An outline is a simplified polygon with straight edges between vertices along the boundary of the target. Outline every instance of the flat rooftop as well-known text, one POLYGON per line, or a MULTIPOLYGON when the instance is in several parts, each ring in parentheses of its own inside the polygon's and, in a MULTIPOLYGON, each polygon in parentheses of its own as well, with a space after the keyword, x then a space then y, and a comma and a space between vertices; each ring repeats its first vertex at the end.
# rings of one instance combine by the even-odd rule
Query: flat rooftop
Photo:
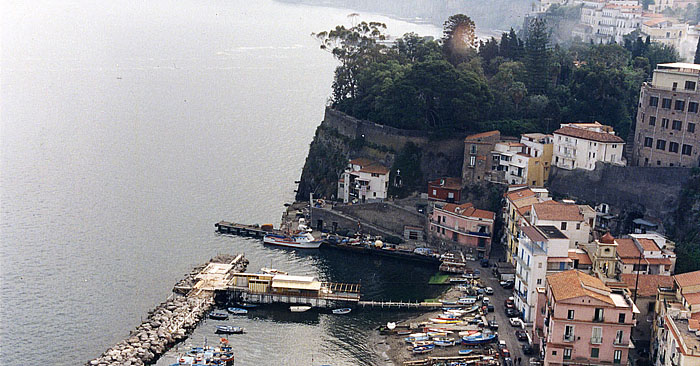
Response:
POLYGON ((555 226, 547 225, 541 225, 536 227, 548 238, 551 239, 568 239, 568 237, 557 228, 555 226))
POLYGON ((700 74, 700 65, 696 64, 688 63, 677 62, 673 63, 657 64, 657 70, 668 71, 677 71, 682 72, 700 74))

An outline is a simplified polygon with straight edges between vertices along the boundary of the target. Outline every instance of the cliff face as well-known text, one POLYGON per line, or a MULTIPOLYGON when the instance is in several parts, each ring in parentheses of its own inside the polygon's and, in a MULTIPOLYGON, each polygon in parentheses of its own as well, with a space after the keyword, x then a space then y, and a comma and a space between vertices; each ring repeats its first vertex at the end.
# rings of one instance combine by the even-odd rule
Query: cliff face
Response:
POLYGON ((420 181, 425 182, 429 179, 445 176, 460 176, 463 157, 463 137, 437 141, 432 141, 424 131, 403 130, 384 126, 354 118, 327 107, 324 120, 317 129, 303 169, 296 200, 305 200, 309 199, 309 193, 313 192, 315 197, 325 197, 329 199, 337 194, 337 181, 349 159, 361 157, 375 160, 392 169, 392 177, 396 168, 395 164, 397 156, 409 145, 415 146, 421 151, 420 166, 420 181))

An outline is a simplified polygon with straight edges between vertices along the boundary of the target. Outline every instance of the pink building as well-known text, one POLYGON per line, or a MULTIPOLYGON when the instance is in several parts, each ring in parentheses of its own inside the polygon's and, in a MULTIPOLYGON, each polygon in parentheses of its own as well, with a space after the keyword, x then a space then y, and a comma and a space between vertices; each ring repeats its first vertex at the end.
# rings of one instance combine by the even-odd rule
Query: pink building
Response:
POLYGON ((458 243, 466 247, 471 251, 475 251, 477 258, 488 258, 490 252, 495 216, 494 212, 474 208, 471 203, 466 203, 461 205, 451 204, 440 205, 436 204, 433 210, 430 220, 430 230, 432 235, 442 240, 446 240, 458 243))
POLYGON ((631 347, 630 334, 635 322, 635 314, 639 312, 625 292, 611 290, 599 279, 577 270, 570 270, 547 276, 544 297, 544 303, 538 302, 537 318, 544 318, 535 321, 534 333, 539 339, 544 365, 628 365, 628 352, 631 347), (537 329, 538 325, 544 328, 537 329))

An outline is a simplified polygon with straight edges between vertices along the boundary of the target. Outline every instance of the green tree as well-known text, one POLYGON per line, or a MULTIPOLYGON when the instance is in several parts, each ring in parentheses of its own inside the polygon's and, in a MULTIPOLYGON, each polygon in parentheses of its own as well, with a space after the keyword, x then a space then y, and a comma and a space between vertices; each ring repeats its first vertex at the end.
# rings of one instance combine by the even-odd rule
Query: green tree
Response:
POLYGON ((443 34, 442 41, 444 53, 448 61, 455 65, 465 61, 474 56, 474 50, 476 46, 475 23, 467 16, 463 14, 456 14, 449 17, 443 26, 443 34))
POLYGON ((550 84, 550 77, 551 57, 549 47, 549 37, 545 19, 533 18, 528 25, 527 37, 525 43, 525 64, 528 74, 528 81, 527 86, 529 91, 534 94, 545 94, 550 84))

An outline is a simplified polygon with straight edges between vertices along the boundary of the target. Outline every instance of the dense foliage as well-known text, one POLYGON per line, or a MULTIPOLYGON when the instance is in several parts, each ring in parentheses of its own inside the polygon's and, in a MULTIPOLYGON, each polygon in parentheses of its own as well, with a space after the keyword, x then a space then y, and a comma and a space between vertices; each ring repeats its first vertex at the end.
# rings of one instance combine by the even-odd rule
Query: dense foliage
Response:
POLYGON ((467 15, 459 14, 451 17, 445 22, 443 38, 439 40, 408 33, 389 46, 385 45, 384 24, 363 22, 351 28, 339 26, 333 31, 316 34, 322 45, 340 61, 333 86, 332 106, 355 117, 399 128, 431 131, 439 136, 451 136, 455 133, 475 132, 491 129, 502 129, 513 135, 533 131, 552 132, 561 122, 594 121, 612 125, 621 136, 626 136, 633 121, 640 85, 650 74, 657 63, 677 61, 679 57, 672 48, 651 43, 632 34, 623 45, 597 45, 577 43, 564 47, 552 44, 546 21, 535 19, 530 22, 521 39, 512 29, 501 37, 475 42, 475 23, 467 15))
POLYGON ((672 236, 676 243, 676 252, 677 256, 676 273, 682 273, 693 271, 700 270, 700 169, 695 169, 692 176, 685 185, 679 197, 679 204, 675 216, 675 224, 672 228, 672 236))

